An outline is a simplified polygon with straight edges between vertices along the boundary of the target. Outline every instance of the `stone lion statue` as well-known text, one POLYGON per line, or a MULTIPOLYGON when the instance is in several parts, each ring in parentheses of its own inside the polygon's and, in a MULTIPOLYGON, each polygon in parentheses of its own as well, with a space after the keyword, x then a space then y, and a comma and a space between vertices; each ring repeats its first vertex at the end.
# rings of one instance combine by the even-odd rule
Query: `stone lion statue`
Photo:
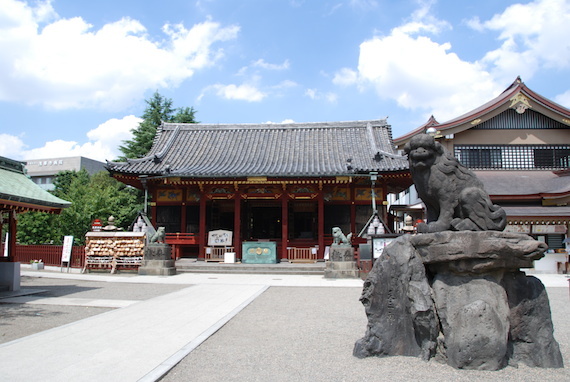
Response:
POLYGON ((157 231, 152 235, 150 239, 150 243, 164 243, 165 241, 165 227, 158 227, 157 231))
POLYGON ((476 231, 493 230, 502 231, 507 223, 505 211, 499 206, 492 203, 480 180, 476 177, 474 173, 464 166, 454 157, 446 151, 444 147, 431 136, 426 134, 415 135, 404 148, 408 156, 410 171, 418 194, 426 206, 427 222, 418 224, 417 232, 438 232, 448 230, 460 231, 465 230, 476 231))
POLYGON ((341 227, 333 227, 332 230, 333 241, 332 245, 351 245, 352 232, 346 235, 345 235, 340 228, 341 227))

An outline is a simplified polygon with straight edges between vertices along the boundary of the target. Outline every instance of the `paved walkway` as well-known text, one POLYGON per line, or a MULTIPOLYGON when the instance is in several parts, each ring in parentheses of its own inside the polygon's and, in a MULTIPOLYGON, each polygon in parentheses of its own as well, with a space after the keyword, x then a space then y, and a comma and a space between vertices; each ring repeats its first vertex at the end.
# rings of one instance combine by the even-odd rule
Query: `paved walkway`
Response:
POLYGON ((3 380, 10 381, 95 381, 155 381, 181 359, 218 329, 267 288, 259 285, 195 285, 173 293, 137 303, 70 324, 16 340, 0 346, 0 368, 3 380))
POLYGON ((362 287, 362 281, 357 279, 325 279, 321 276, 206 274, 181 274, 173 276, 153 276, 94 274, 81 274, 54 272, 34 272, 22 268, 22 275, 27 276, 123 283, 157 283, 190 285, 180 291, 138 302, 127 300, 97 300, 59 297, 47 298, 36 295, 8 297, 2 301, 16 303, 114 307, 118 309, 0 345, 0 361, 1 379, 9 381, 153 381, 157 380, 270 286, 313 286, 362 287))

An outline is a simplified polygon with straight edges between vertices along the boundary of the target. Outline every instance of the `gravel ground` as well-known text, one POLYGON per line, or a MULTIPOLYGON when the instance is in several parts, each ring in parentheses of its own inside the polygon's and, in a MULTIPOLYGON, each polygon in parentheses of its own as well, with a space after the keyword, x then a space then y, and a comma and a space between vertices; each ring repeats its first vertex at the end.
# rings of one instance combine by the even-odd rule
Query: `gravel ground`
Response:
POLYGON ((530 368, 522 365, 517 368, 509 367, 495 372, 457 370, 434 361, 426 362, 414 357, 397 357, 358 359, 352 356, 352 349, 355 341, 364 335, 366 320, 364 309, 358 300, 360 293, 360 288, 295 288, 271 287, 170 371, 162 380, 166 382, 183 381, 312 381, 493 381, 570 381, 570 325, 568 321, 570 312, 568 288, 549 288, 556 338, 560 345, 566 367, 562 369, 546 369, 530 368))
MULTIPOLYGON (((21 281, 21 288, 46 290, 46 292, 36 295, 44 297, 67 297, 91 299, 132 300, 144 300, 188 287, 188 285, 144 284, 101 282, 31 277, 22 276, 21 281)), ((42 331, 63 325, 95 315, 111 310, 112 308, 89 307, 58 305, 42 305, 3 303, 0 298, 0 343, 6 342, 42 331)))

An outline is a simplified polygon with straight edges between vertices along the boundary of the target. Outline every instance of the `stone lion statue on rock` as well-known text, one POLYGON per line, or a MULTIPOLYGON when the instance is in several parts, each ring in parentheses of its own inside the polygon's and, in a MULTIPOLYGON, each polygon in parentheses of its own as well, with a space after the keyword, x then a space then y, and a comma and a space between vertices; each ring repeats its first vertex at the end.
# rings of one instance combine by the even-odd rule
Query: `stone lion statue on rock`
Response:
POLYGON ((507 223, 505 211, 499 206, 492 203, 480 180, 476 177, 474 173, 464 166, 454 157, 446 151, 444 147, 431 136, 427 134, 420 134, 415 136, 406 144, 404 149, 408 156, 410 171, 418 194, 426 206, 427 222, 418 224, 416 232, 439 232, 449 230, 460 231, 464 230, 477 231, 491 230, 502 231, 507 223))

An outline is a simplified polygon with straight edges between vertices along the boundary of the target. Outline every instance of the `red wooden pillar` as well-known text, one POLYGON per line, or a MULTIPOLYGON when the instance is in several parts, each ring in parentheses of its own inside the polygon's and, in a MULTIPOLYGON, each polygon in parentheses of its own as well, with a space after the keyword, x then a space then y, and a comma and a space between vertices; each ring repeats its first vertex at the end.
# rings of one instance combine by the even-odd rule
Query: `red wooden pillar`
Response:
POLYGON ((319 247, 318 254, 318 258, 323 259, 324 257, 325 244, 324 235, 325 234, 324 229, 324 194, 322 188, 319 191, 318 197, 317 203, 318 201, 318 243, 319 247))
POLYGON ((234 208, 234 226, 233 241, 234 251, 236 254, 236 258, 241 258, 241 193, 239 190, 235 193, 234 208))
POLYGON ((287 250, 289 240, 288 239, 288 197, 286 192, 284 192, 281 197, 282 216, 281 220, 282 226, 282 232, 281 234, 282 238, 281 259, 288 259, 288 255, 287 250))
POLYGON ((199 249, 198 258, 204 258, 204 254, 206 243, 207 238, 206 225, 206 203, 207 199, 205 193, 201 192, 199 208, 199 234, 198 232, 199 240, 199 249))

